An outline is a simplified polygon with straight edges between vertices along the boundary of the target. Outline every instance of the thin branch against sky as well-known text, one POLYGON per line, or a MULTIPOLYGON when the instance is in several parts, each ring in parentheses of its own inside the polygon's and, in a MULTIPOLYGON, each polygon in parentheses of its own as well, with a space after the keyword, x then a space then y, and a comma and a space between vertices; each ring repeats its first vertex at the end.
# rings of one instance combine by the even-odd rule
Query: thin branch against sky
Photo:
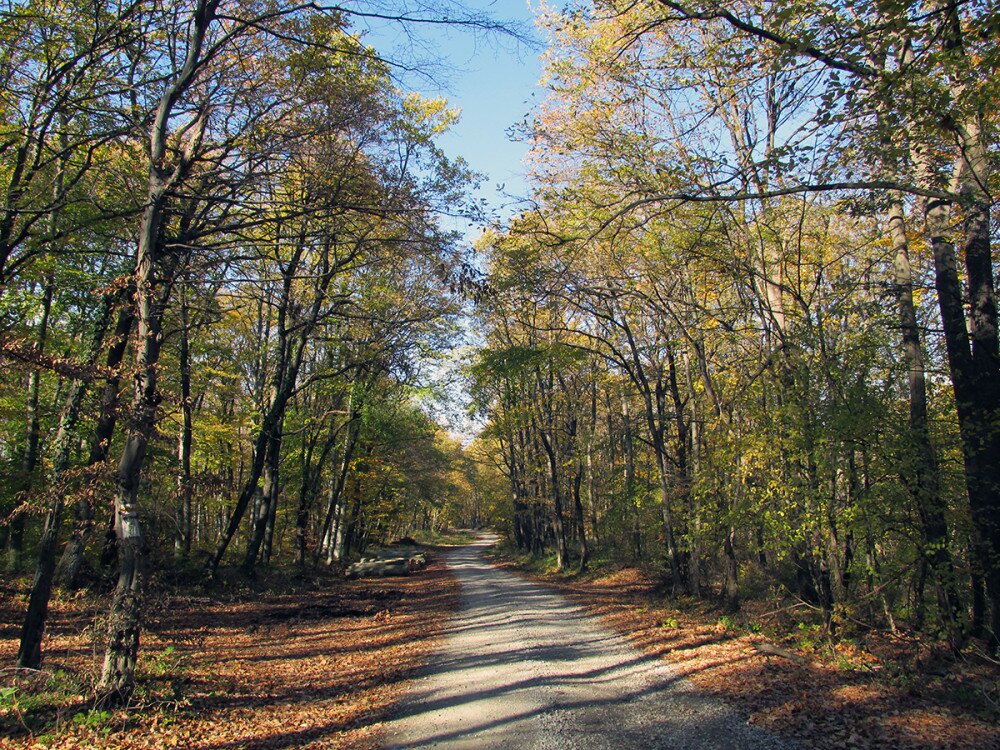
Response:
MULTIPOLYGON (((462 112, 458 123, 439 139, 440 146, 451 158, 462 157, 483 178, 475 197, 488 218, 501 221, 509 218, 528 194, 523 161, 528 145, 512 139, 513 128, 526 118, 538 91, 543 43, 534 28, 534 14, 528 0, 473 0, 461 3, 418 3, 407 6, 405 16, 426 18, 426 23, 408 24, 394 18, 389 6, 396 7, 395 16, 401 16, 404 3, 388 3, 384 12, 370 13, 355 20, 355 27, 363 32, 365 40, 388 58, 405 61, 406 72, 401 73, 401 85, 427 96, 442 96, 462 112)), ((471 239, 478 234, 480 227, 468 225, 459 228, 471 239)))

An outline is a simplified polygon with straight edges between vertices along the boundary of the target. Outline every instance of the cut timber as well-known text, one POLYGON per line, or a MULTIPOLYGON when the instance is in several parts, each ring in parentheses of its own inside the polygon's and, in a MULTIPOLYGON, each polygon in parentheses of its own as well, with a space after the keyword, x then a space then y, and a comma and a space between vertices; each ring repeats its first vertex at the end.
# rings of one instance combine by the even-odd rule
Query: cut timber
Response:
POLYGON ((767 642, 752 643, 754 649, 766 657, 777 656, 802 664, 806 664, 807 660, 801 655, 767 642))
POLYGON ((411 571, 408 558, 392 558, 381 560, 371 560, 355 563, 348 567, 346 574, 348 578, 371 577, 406 576, 411 571))
POLYGON ((407 576, 410 572, 422 570, 430 560, 430 555, 425 551, 412 549, 394 549, 390 548, 376 552, 376 557, 366 557, 348 567, 346 574, 348 578, 371 577, 400 576, 407 576))

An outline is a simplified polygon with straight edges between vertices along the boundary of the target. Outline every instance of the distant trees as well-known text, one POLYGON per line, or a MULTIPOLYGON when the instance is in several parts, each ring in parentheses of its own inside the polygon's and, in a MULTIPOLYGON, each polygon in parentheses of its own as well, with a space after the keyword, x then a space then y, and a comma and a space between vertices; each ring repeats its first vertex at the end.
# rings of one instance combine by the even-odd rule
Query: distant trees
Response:
MULTIPOLYGON (((497 383, 496 363, 549 351, 551 337, 586 356, 558 371, 590 378, 599 393, 571 411, 596 425, 600 458, 586 460, 598 500, 588 537, 639 554, 656 535, 672 588, 697 593, 713 583, 730 607, 738 606, 741 577, 758 569, 822 612, 830 628, 844 615, 893 624, 900 615, 959 644, 967 634, 985 634, 995 648, 1000 627, 996 519, 999 484, 982 451, 996 452, 996 307, 989 223, 994 214, 996 131, 989 114, 997 68, 993 10, 975 5, 882 6, 779 3, 675 3, 582 3, 550 12, 549 95, 534 117, 538 208, 484 243, 499 298, 481 308, 490 347, 480 363, 482 384, 497 383)), ((520 398, 495 385, 483 395, 492 435, 515 495, 511 534, 520 545, 531 546, 519 526, 519 488, 531 485, 510 447, 542 441, 545 429, 518 415, 520 398)), ((560 502, 552 489, 542 492, 541 535, 559 549, 560 502)))

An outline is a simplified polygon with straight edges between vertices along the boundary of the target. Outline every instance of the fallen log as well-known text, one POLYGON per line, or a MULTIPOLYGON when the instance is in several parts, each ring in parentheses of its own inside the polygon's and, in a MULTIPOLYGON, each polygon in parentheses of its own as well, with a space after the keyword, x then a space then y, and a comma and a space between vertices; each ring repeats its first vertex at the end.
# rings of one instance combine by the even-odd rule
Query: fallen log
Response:
POLYGON ((808 663, 808 660, 799 654, 767 642, 756 642, 751 645, 757 652, 763 655, 768 659, 772 656, 780 657, 797 663, 804 664, 808 663))
POLYGON ((365 560, 351 565, 347 568, 346 575, 349 578, 372 577, 405 576, 410 573, 410 566, 408 558, 400 558, 365 560))

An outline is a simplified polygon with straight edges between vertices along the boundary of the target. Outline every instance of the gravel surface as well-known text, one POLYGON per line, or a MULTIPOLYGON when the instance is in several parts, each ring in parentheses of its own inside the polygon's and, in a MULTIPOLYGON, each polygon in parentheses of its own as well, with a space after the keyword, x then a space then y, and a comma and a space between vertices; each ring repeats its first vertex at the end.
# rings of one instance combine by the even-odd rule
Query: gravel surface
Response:
POLYGON ((749 725, 729 707, 700 693, 662 660, 643 654, 560 594, 490 565, 479 553, 496 538, 487 537, 449 553, 446 560, 461 585, 461 606, 440 649, 388 725, 388 749, 428 748, 621 750, 628 748, 685 750, 696 748, 766 750, 791 749, 796 746, 749 725))

